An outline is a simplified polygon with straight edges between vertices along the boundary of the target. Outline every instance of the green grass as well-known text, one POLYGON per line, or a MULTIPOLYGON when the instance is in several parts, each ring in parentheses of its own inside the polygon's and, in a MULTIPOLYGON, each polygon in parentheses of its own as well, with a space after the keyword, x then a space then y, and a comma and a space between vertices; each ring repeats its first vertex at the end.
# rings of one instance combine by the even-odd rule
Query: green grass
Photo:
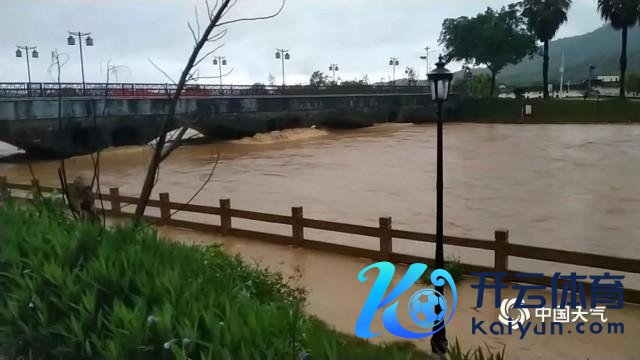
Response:
POLYGON ((573 100, 551 99, 509 99, 487 98, 467 98, 462 100, 460 105, 452 116, 452 120, 475 122, 520 123, 625 123, 640 121, 640 102, 636 101, 615 99, 587 100, 577 99, 573 100), (532 105, 532 115, 524 119, 521 118, 521 108, 523 104, 532 105))
MULTIPOLYGON (((459 257, 448 257, 445 261, 444 265, 444 269, 449 272, 452 277, 455 283, 457 283, 462 280, 462 277, 464 273, 464 265, 461 264, 459 257)), ((435 267, 430 267, 422 276, 421 278, 425 284, 429 285, 433 284, 430 279, 432 273, 435 269, 435 267)))
POLYGON ((31 205, 5 204, 0 210, 0 313, 0 353, 10 358, 47 359, 295 359, 306 353, 310 359, 424 359, 430 357, 407 342, 376 346, 357 338, 336 332, 320 321, 303 313, 305 291, 287 285, 282 276, 247 264, 238 257, 229 256, 217 246, 191 247, 162 239, 151 227, 120 226, 106 229, 69 218, 60 203, 49 198, 31 205))

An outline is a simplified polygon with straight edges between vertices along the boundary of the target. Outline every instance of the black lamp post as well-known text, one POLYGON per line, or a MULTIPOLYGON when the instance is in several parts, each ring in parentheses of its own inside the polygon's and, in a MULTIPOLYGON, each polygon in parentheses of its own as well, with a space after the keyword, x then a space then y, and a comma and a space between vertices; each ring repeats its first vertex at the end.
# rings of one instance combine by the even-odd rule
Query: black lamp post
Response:
MULTIPOLYGON (((450 85, 453 75, 450 71, 445 68, 446 64, 441 55, 435 69, 428 74, 428 79, 430 84, 432 100, 436 102, 437 106, 437 179, 436 183, 437 193, 436 226, 436 236, 435 269, 444 269, 444 246, 443 223, 443 146, 442 103, 448 100, 450 85)), ((432 352, 436 354, 445 354, 447 351, 448 343, 443 321, 434 329, 439 331, 434 334, 431 339, 432 352)), ((435 290, 444 295, 444 286, 437 286, 435 290)))
POLYGON ((24 49, 25 54, 28 76, 28 89, 30 93, 31 84, 30 63, 30 59, 29 55, 31 50, 31 57, 35 59, 39 57, 39 54, 37 50, 36 51, 37 47, 27 46, 17 46, 18 49, 15 51, 16 57, 21 58, 22 56, 22 52, 24 49))
POLYGON ((219 69, 219 81, 221 91, 223 87, 222 79, 223 75, 222 74, 222 66, 227 66, 227 61, 225 57, 223 56, 215 56, 213 61, 213 65, 218 65, 219 69))
POLYGON ((74 32, 68 31, 69 35, 67 39, 68 45, 72 46, 76 45, 75 37, 78 37, 78 43, 79 47, 81 64, 82 84, 83 96, 85 93, 85 88, 86 86, 85 81, 84 64, 83 59, 83 55, 82 38, 86 36, 85 42, 86 46, 90 47, 94 45, 93 39, 90 36, 91 33, 74 32))
POLYGON ((284 90, 285 84, 285 60, 290 60, 290 55, 287 50, 283 49, 277 49, 275 56, 276 59, 281 59, 282 65, 282 84, 284 90))

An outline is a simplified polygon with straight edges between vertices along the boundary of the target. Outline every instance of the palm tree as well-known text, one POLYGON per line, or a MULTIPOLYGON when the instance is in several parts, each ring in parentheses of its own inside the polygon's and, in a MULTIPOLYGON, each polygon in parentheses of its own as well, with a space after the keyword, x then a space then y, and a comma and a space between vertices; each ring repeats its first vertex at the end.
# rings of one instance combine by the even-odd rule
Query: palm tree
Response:
POLYGON ((598 0, 598 9, 603 19, 608 22, 616 30, 622 30, 622 47, 620 59, 620 97, 625 98, 625 81, 627 62, 627 40, 628 28, 634 26, 638 20, 639 16, 640 0, 598 0))
POLYGON ((549 42, 555 35, 562 24, 567 21, 567 13, 572 1, 570 0, 523 0, 521 4, 523 9, 522 14, 527 20, 527 27, 536 37, 539 41, 543 42, 543 97, 548 99, 549 95, 548 87, 549 51, 549 42))

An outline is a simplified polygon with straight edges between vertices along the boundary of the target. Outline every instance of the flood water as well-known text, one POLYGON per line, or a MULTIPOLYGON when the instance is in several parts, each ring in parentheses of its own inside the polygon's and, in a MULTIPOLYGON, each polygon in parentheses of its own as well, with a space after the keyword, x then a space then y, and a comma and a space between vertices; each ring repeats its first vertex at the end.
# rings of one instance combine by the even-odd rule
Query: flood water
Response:
MULTIPOLYGON (((445 231, 447 235, 491 239, 496 228, 509 228, 511 242, 538 246, 637 259, 640 253, 640 125, 543 125, 447 124, 445 128, 445 231)), ((388 124, 360 130, 332 131, 301 129, 260 135, 247 139, 213 144, 186 146, 178 150, 163 166, 155 192, 169 192, 174 201, 186 201, 208 176, 217 153, 221 155, 212 180, 194 202, 200 204, 217 204, 220 198, 230 198, 234 208, 289 215, 291 206, 303 206, 305 217, 377 226, 379 216, 392 216, 394 228, 433 233, 435 229, 435 127, 431 125, 406 125, 388 124)), ((101 179, 103 191, 112 186, 120 187, 121 194, 134 195, 140 189, 149 153, 145 146, 105 150, 101 157, 101 179)), ((520 259, 510 259, 511 269, 546 273, 576 271, 584 274, 599 273, 591 269, 520 259)), ((305 236, 312 239, 377 249, 377 239, 305 230, 305 236)), ((461 258, 462 262, 491 266, 493 258, 490 252, 452 247, 447 247, 444 254, 461 258)), ((44 185, 57 185, 57 161, 32 162, 34 172, 44 185)), ((0 175, 5 175, 13 182, 28 182, 31 176, 25 163, 0 163, 0 175)), ((394 240, 394 251, 432 257, 433 245, 394 240)), ((344 328, 344 318, 335 306, 325 309, 311 296, 310 305, 324 319, 344 328)), ((77 157, 67 161, 68 177, 89 173, 91 163, 88 157, 77 157)), ((234 226, 290 234, 290 226, 266 225, 234 219, 234 226)), ((349 287, 334 286, 330 277, 313 276, 314 281, 327 282, 310 286, 349 292, 349 287)), ((298 248, 287 262, 317 262, 315 257, 298 248)), ((640 289, 640 276, 626 274, 625 287, 640 289)), ((203 215, 179 214, 179 217, 217 223, 217 219, 203 215)), ((352 274, 339 274, 356 282, 357 268, 352 274)), ((264 246, 246 251, 259 255, 264 246)), ((0 144, 0 153, 12 151, 0 144)), ((274 263, 262 254, 263 262, 274 263)), ((636 308, 634 319, 640 321, 636 308)))
MULTIPOLYGON (((445 127, 445 233, 449 235, 491 239, 496 228, 509 228, 511 242, 623 257, 640 258, 640 162, 640 125, 529 125, 451 124, 445 127)), ((393 216, 393 227, 432 233, 435 228, 435 127, 428 125, 383 125, 372 128, 338 132, 310 129, 301 129, 258 135, 252 138, 216 144, 184 146, 163 166, 156 191, 170 193, 172 200, 187 200, 209 175, 217 151, 221 158, 212 180, 194 202, 205 204, 217 204, 219 198, 230 198, 234 208, 288 214, 291 206, 303 206, 306 217, 377 226, 379 216, 393 216)), ((122 194, 135 194, 139 191, 149 153, 147 147, 129 147, 106 150, 101 157, 102 187, 119 186, 122 194)), ((33 162, 34 171, 43 184, 57 185, 57 161, 33 162)), ((30 181, 26 164, 0 164, 0 172, 12 181, 30 181)), ((69 178, 90 172, 89 157, 78 157, 67 161, 69 178)), ((451 249, 468 262, 483 263, 484 253, 456 252, 461 249, 451 249)), ((358 245, 375 248, 377 242, 364 238, 351 238, 358 245)), ((411 243, 396 249, 414 251, 411 243)), ((337 236, 322 240, 341 241, 337 236)))

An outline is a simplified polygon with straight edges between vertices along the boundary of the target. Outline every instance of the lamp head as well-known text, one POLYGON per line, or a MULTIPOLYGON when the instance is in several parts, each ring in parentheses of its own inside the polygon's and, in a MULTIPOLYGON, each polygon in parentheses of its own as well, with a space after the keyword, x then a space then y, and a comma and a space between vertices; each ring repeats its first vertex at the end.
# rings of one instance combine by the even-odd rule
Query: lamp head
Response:
POLYGON ((435 64, 436 68, 431 71, 428 75, 428 79, 430 84, 431 90, 432 100, 442 102, 448 100, 450 85, 453 75, 449 70, 445 68, 446 63, 444 61, 442 56, 440 54, 439 61, 435 64))

